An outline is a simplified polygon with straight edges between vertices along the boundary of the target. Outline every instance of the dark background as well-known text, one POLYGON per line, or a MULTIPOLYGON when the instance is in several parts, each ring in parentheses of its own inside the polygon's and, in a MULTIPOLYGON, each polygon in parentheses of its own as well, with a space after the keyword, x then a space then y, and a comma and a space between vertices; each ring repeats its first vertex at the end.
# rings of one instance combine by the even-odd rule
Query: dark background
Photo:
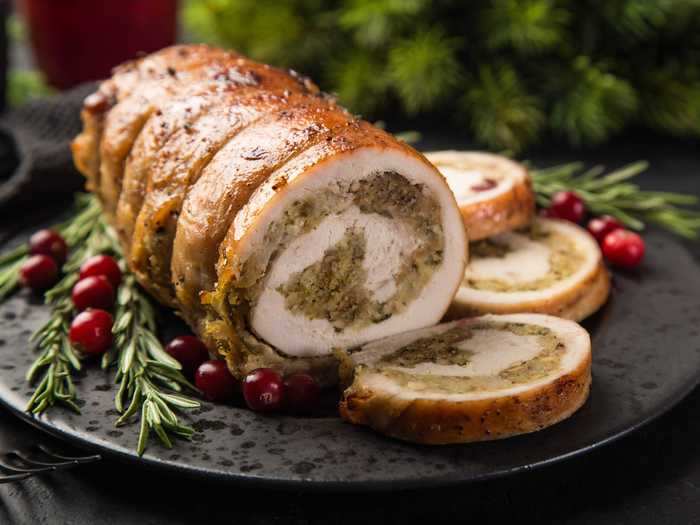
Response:
MULTIPOLYGON (((142 524, 219 523, 251 524, 364 523, 492 523, 528 519, 536 523, 656 524, 700 524, 700 389, 696 391, 663 417, 631 435, 590 454, 539 470, 500 480, 444 488, 372 494, 350 494, 282 492, 208 483, 107 461, 14 484, 0 486, 0 524, 98 524, 137 523, 142 524)), ((651 169, 639 177, 642 187, 700 194, 700 156, 697 142, 669 141, 646 135, 625 137, 599 149, 574 151, 555 145, 532 152, 529 157, 537 167, 573 160, 607 164, 611 168, 642 158, 651 161, 651 169)), ((10 204, 0 209, 0 240, 13 230, 17 222, 41 221, 62 205, 65 196, 32 204, 31 216, 26 206, 10 204)), ((48 440, 46 436, 0 409, 0 451, 48 440)), ((470 147, 456 137, 427 133, 419 146, 423 149, 455 147, 464 149, 470 147)), ((686 244, 700 263, 700 243, 686 244)))

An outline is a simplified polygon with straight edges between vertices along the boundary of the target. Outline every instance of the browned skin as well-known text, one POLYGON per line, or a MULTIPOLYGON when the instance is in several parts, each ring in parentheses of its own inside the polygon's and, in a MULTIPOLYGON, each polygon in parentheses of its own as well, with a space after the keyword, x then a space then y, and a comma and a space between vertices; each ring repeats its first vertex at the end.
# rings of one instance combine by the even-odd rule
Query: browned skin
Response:
POLYGON ((505 396, 482 400, 456 402, 420 399, 412 400, 398 400, 381 392, 375 392, 355 383, 345 392, 339 408, 341 417, 352 423, 368 426, 386 435, 406 441, 425 444, 451 444, 500 439, 543 429, 567 418, 583 405, 589 394, 591 382, 591 363, 590 356, 576 370, 546 385, 515 396, 505 396))
POLYGON ((141 82, 131 95, 125 98, 112 108, 106 116, 104 128, 100 144, 100 172, 99 193, 102 199, 105 212, 109 218, 115 213, 121 191, 125 160, 141 130, 153 112, 196 82, 213 80, 222 73, 221 68, 234 67, 238 59, 236 55, 209 48, 203 48, 198 52, 193 52, 187 55, 187 59, 173 62, 166 67, 164 76, 141 82), (210 67, 215 63, 221 67, 210 67))
MULTIPOLYGON (((139 135, 127 159, 123 184, 117 212, 117 221, 122 241, 127 247, 125 251, 130 252, 130 242, 146 194, 151 192, 149 184, 155 173, 166 171, 167 179, 183 184, 183 177, 169 175, 169 169, 181 172, 187 167, 195 181, 198 174, 195 164, 205 164, 225 141, 256 118, 277 104, 284 94, 317 92, 316 86, 265 65, 238 58, 233 67, 208 67, 211 72, 219 71, 212 78, 200 83, 194 83, 176 98, 169 100, 158 108, 149 119, 139 135), (190 167, 185 160, 195 156, 190 167)), ((179 202, 169 213, 178 214, 179 202)), ((154 187, 157 191, 162 191, 161 183, 157 183, 154 187)))
POLYGON ((100 148, 106 117, 114 106, 128 97, 144 83, 169 76, 169 66, 186 63, 194 56, 199 62, 199 55, 210 48, 206 46, 173 46, 139 59, 120 65, 114 69, 112 78, 103 82, 95 93, 85 99, 81 116, 83 123, 83 132, 76 137, 71 145, 75 164, 87 179, 87 188, 91 191, 98 192, 100 185, 100 148))
POLYGON ((528 225, 534 216, 535 200, 529 176, 523 181, 518 181, 508 192, 501 194, 496 198, 480 203, 460 206, 465 226, 469 239, 473 241, 482 239, 528 225))
POLYGON ((121 192, 116 213, 116 223, 119 227, 120 240, 125 247, 128 254, 136 218, 143 203, 152 166, 160 151, 164 150, 172 136, 189 128, 207 111, 209 102, 214 97, 203 95, 192 95, 175 100, 163 110, 157 110, 149 119, 139 134, 126 160, 121 192))
POLYGON ((490 314, 537 313, 553 315, 578 322, 593 314, 607 301, 610 291, 610 275, 602 260, 595 270, 578 286, 557 295, 552 295, 543 300, 513 304, 464 304, 455 299, 446 314, 446 319, 458 319, 463 317, 490 314))

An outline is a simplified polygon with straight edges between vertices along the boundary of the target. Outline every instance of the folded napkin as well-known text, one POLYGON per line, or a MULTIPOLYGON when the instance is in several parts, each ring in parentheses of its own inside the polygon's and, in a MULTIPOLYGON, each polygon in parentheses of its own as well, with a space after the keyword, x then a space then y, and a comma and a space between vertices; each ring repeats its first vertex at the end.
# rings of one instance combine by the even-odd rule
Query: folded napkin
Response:
POLYGON ((35 100, 0 116, 0 207, 30 200, 35 201, 74 192, 82 187, 83 181, 73 164, 69 147, 70 141, 81 129, 79 113, 83 99, 96 89, 95 83, 88 83, 51 97, 35 100))

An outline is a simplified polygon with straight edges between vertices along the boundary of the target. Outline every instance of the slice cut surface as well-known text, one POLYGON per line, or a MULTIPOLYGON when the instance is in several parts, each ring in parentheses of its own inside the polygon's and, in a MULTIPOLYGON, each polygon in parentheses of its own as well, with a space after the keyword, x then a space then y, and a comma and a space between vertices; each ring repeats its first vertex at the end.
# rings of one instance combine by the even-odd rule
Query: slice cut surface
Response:
POLYGON ((609 275, 604 265, 599 247, 593 238, 583 229, 566 221, 538 218, 527 228, 471 243, 471 258, 462 283, 451 306, 449 314, 451 318, 489 313, 507 313, 530 312, 546 313, 578 321, 595 312, 607 299, 610 288, 609 275))
POLYGON ((542 429, 570 416, 586 401, 590 387, 591 341, 586 331, 576 323, 551 316, 535 314, 514 314, 501 316, 492 315, 460 320, 375 341, 344 355, 341 376, 345 383, 350 385, 344 392, 340 407, 341 416, 352 423, 366 425, 391 436, 410 441, 433 444, 454 443, 495 439, 542 429))
POLYGON ((425 153, 428 160, 434 164, 446 179, 459 205, 470 240, 478 240, 527 225, 532 219, 534 212, 534 197, 529 176, 524 166, 504 157, 487 153, 449 150, 425 153))

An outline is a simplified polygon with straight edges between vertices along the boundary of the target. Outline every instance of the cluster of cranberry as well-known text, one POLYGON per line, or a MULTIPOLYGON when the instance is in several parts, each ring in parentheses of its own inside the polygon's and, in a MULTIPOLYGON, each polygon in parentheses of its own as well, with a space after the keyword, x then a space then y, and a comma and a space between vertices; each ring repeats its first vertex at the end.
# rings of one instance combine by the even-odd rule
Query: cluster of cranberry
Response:
POLYGON ((206 346, 195 336, 180 336, 173 339, 164 349, 181 364, 185 376, 194 380, 195 385, 208 400, 218 402, 226 402, 232 400, 240 391, 249 409, 265 412, 285 410, 297 413, 305 413, 313 409, 317 404, 320 392, 320 387, 313 377, 305 373, 295 373, 284 378, 277 372, 269 368, 260 368, 251 372, 239 383, 230 373, 224 360, 210 360, 206 346))
MULTIPOLYGON (((69 338, 74 347, 85 355, 98 355, 107 351, 112 343, 112 330, 113 318, 107 310, 112 308, 116 295, 115 291, 121 282, 121 271, 116 261, 111 257, 104 255, 97 255, 86 260, 79 270, 79 278, 72 290, 71 298, 75 308, 79 313, 72 321, 69 332, 69 338)), ((59 267, 65 262, 68 250, 65 240, 56 231, 45 229, 37 232, 30 238, 29 245, 30 256, 20 268, 20 283, 36 291, 42 291, 55 284, 59 277, 59 267)))
MULTIPOLYGON (((240 389, 248 406, 255 411, 275 411, 283 409, 300 413, 308 412, 317 404, 320 391, 318 383, 309 374, 295 373, 283 379, 276 371, 266 368, 257 369, 246 376, 240 385, 228 371, 225 361, 211 360, 204 344, 194 336, 180 336, 172 340, 164 349, 181 364, 184 373, 210 401, 224 402, 231 400, 240 389)), ((87 259, 80 269, 79 278, 72 290, 71 297, 74 307, 79 313, 72 321, 69 332, 69 338, 73 346, 85 355, 101 355, 111 347, 113 338, 112 331, 113 319, 109 311, 114 305, 117 290, 122 278, 121 270, 115 259, 105 255, 98 255, 87 259)), ((23 285, 37 291, 43 291, 55 284, 59 277, 59 267, 65 262, 68 250, 64 239, 56 231, 45 229, 37 232, 30 238, 29 245, 30 256, 20 269, 20 280, 23 285)))
MULTIPOLYGON (((636 268, 642 261, 645 251, 645 242, 638 234, 625 229, 623 224, 612 216, 604 215, 589 220, 587 226, 588 231, 593 235, 600 245, 604 256, 612 265, 628 269, 636 268)), ((542 211, 545 217, 568 220, 575 223, 580 224, 586 216, 586 209, 583 200, 575 193, 571 191, 561 191, 552 196, 550 207, 542 211)))

